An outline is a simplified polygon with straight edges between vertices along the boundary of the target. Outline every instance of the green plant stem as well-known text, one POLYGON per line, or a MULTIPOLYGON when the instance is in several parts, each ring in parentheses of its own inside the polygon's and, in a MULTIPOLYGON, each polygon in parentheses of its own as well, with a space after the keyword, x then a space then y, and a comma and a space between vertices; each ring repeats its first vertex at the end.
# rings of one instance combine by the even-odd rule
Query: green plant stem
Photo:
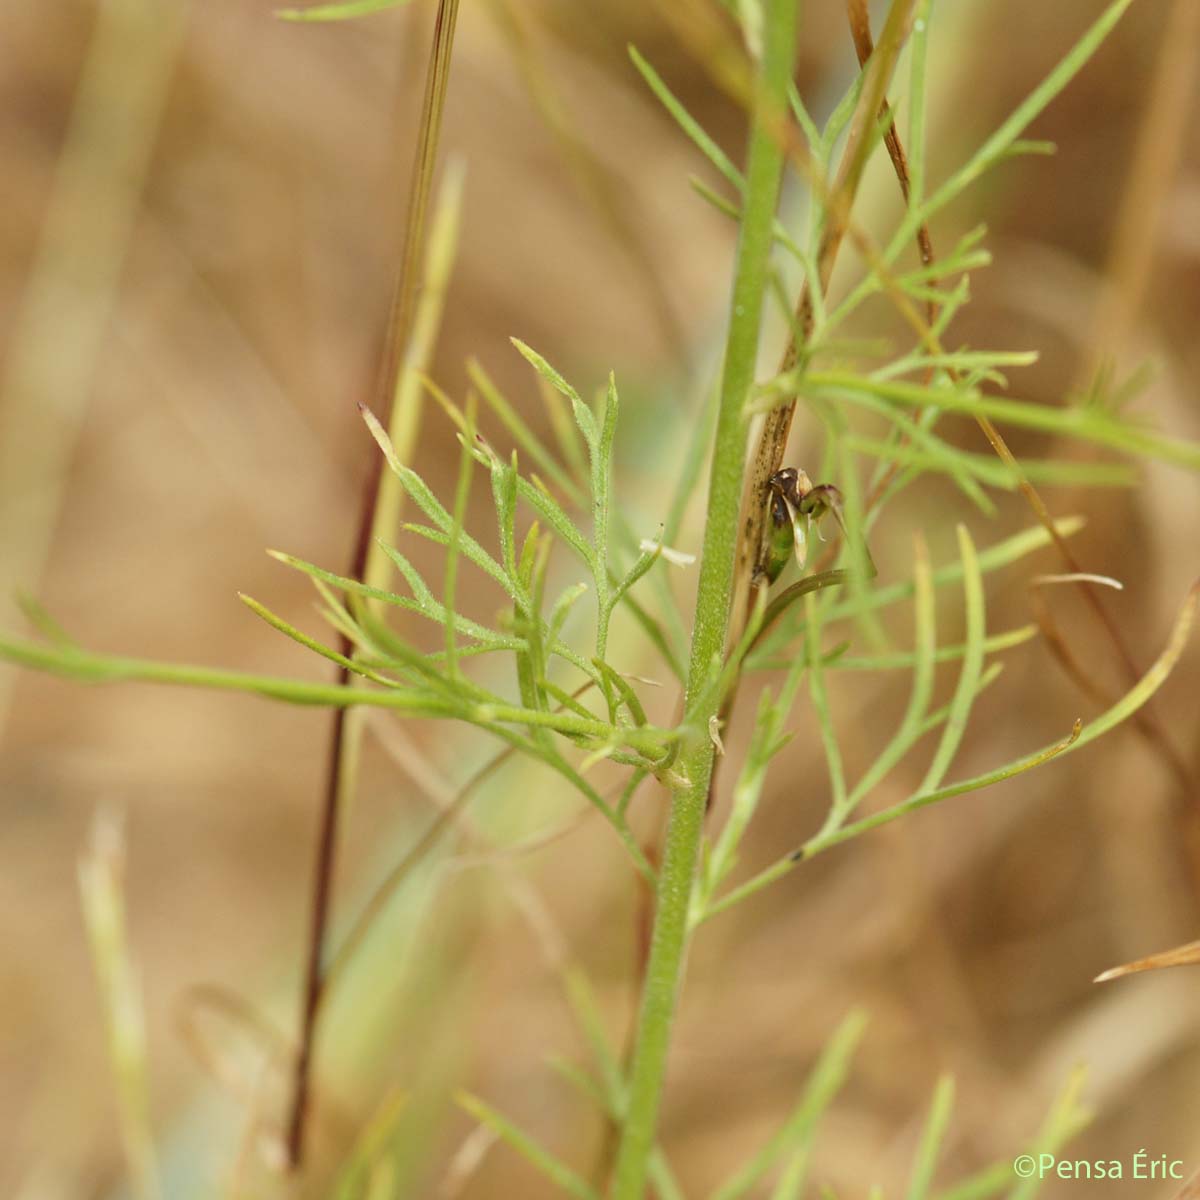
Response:
MULTIPOLYGON (((333 683, 312 682, 219 669, 100 654, 76 648, 64 648, 0 637, 0 660, 92 683, 136 681, 250 693, 289 703, 340 708, 364 706, 388 708, 418 718, 454 718, 485 726, 496 724, 538 725, 568 736, 610 740, 615 728, 608 722, 567 712, 545 712, 485 699, 461 699, 449 694, 403 689, 356 689, 333 683)), ((673 739, 668 731, 649 726, 619 729, 620 744, 652 758, 663 758, 673 739)))
POLYGON ((747 186, 739 242, 716 433, 685 706, 686 724, 701 731, 688 748, 683 760, 686 784, 673 793, 660 874, 652 941, 642 995, 627 1108, 613 1179, 612 1200, 641 1200, 654 1141, 672 1025, 686 957, 689 904, 695 877, 714 747, 706 732, 720 700, 710 681, 720 666, 728 631, 746 440, 745 401, 753 382, 775 215, 783 166, 783 150, 772 132, 786 109, 786 89, 791 76, 796 34, 796 0, 770 0, 765 19, 765 45, 748 149, 747 186))

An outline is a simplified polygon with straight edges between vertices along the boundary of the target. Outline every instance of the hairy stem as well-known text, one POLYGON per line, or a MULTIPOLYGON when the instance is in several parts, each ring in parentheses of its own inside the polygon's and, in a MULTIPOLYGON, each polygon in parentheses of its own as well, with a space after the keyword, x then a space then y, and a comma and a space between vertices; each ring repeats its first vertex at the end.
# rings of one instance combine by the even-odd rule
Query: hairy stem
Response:
POLYGON ((630 1083, 629 1102, 614 1174, 613 1200, 641 1200, 662 1092, 671 1030, 686 957, 689 903, 694 882, 714 748, 707 734, 709 719, 716 715, 717 696, 709 685, 722 657, 728 631, 746 440, 745 402, 754 376, 775 214, 785 153, 773 131, 786 110, 785 96, 792 69, 796 31, 796 0, 770 0, 766 12, 765 49, 754 107, 748 153, 746 194, 739 242, 713 458, 685 708, 685 724, 698 732, 683 759, 686 782, 672 797, 630 1083))

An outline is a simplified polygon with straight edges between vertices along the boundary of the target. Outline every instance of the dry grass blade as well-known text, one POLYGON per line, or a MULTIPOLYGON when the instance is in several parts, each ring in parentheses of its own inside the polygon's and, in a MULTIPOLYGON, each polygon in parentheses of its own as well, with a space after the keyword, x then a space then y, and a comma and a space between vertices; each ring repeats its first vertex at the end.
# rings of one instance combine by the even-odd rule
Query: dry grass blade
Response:
MULTIPOLYGON (((1115 693, 1097 680, 1092 671, 1085 666, 1071 647, 1070 642, 1055 620, 1040 587, 1031 586, 1029 590, 1032 613, 1047 647, 1064 672, 1075 684, 1083 695, 1106 707, 1115 701, 1115 693)), ((1167 764, 1185 792, 1189 792, 1190 770, 1158 724, 1142 713, 1135 716, 1134 727, 1167 764)), ((1065 577, 1072 582, 1078 582, 1078 576, 1072 575, 1065 577)), ((1099 583, 1096 578, 1085 576, 1090 582, 1099 583)))
POLYGON ((1106 982, 1136 973, 1186 965, 1200 965, 1200 941, 1194 941, 1137 960, 1108 969, 1095 978, 1094 983, 1106 982))
MULTIPOLYGON (((879 116, 886 124, 884 139, 904 200, 909 202, 911 189, 907 159, 889 103, 884 99, 880 105, 879 116)), ((860 66, 865 67, 875 49, 870 29, 870 18, 866 0, 847 0, 847 14, 860 66)), ((933 264, 935 256, 928 224, 923 222, 918 230, 917 242, 922 264, 928 266, 933 264)), ((927 318, 931 326, 936 319, 937 305, 931 299, 927 304, 927 318)))
POLYGON ((580 192, 594 210, 605 231, 640 278, 654 318, 673 354, 682 357, 687 353, 687 335, 675 312, 647 237, 626 207, 627 183, 598 156, 574 124, 566 102, 559 93, 535 45, 527 6, 507 0, 491 0, 488 6, 508 46, 535 109, 553 137, 580 192))
POLYGON ((1169 16, 1161 22, 1162 33, 1153 89, 1146 105, 1122 201, 1106 274, 1110 285, 1103 291, 1096 314, 1090 350, 1077 380, 1078 388, 1088 387, 1107 358, 1119 351, 1135 323, 1150 281, 1164 200, 1174 181, 1194 110, 1192 98, 1200 54, 1200 6, 1193 0, 1174 0, 1169 16))
POLYGON ((287 1160, 277 1115, 287 1091, 289 1067, 295 1056, 295 1049, 269 1019, 238 994, 217 985, 203 984, 190 987, 177 1004, 175 1025, 179 1035, 197 1063, 225 1094, 233 1098, 244 1112, 241 1140, 232 1173, 236 1182, 254 1157, 276 1168, 287 1160))
MULTIPOLYGON (((163 109, 174 72, 184 16, 182 4, 147 4, 137 0, 112 0, 95 8, 94 26, 73 103, 54 186, 19 302, 9 309, 4 360, 0 370, 0 584, 0 604, 19 586, 35 587, 51 553, 72 462, 105 348, 105 337, 118 294, 163 109)), ((0 728, 5 723, 13 679, 10 668, 0 668, 0 728)))
POLYGON ((161 1194, 154 1137, 150 1122, 146 1049, 146 1028, 141 989, 128 942, 124 877, 125 846, 122 822, 114 813, 101 811, 94 821, 90 844, 79 865, 79 886, 94 966, 106 1012, 108 1048, 117 1084, 119 1121, 133 1196, 138 1200, 156 1200, 161 1194))
MULTIPOLYGON (((434 27, 409 202, 405 240, 394 295, 385 355, 380 374, 381 404, 391 411, 390 423, 406 452, 415 444, 421 390, 418 372, 403 372, 401 367, 414 333, 414 313, 425 241, 425 222, 432 186, 459 5, 457 0, 440 0, 434 27), (399 391, 405 375, 412 376, 412 403, 403 406, 399 391)), ((319 823, 301 1031, 286 1138, 286 1161, 290 1169, 298 1169, 302 1160, 313 1041, 324 983, 324 951, 331 899, 339 814, 352 790, 361 735, 360 721, 345 707, 334 712, 331 736, 332 745, 319 823)), ((366 485, 351 574, 357 579, 368 574, 378 557, 374 538, 385 536, 398 523, 400 495, 395 478, 382 472, 382 456, 374 455, 366 485)), ((338 681, 344 685, 354 677, 342 667, 338 681)), ((351 653, 349 641, 343 637, 342 653, 351 653)))
MULTIPOLYGON (((917 0, 894 0, 879 42, 872 55, 850 128, 842 161, 829 198, 829 221, 821 241, 817 266, 818 285, 824 290, 830 278, 839 250, 850 223, 850 214, 873 144, 871 135, 913 17, 917 0)), ((735 645, 745 627, 759 570, 764 537, 767 481, 781 466, 797 402, 794 396, 767 412, 748 469, 740 518, 730 640, 735 645)), ((785 349, 779 374, 793 370, 804 349, 799 339, 810 336, 813 324, 813 296, 807 284, 803 286, 796 306, 795 331, 785 349)))
POLYGON ((1175 1195, 1174 1200, 1200 1200, 1200 1171, 1196 1171, 1184 1185, 1182 1189, 1175 1195))

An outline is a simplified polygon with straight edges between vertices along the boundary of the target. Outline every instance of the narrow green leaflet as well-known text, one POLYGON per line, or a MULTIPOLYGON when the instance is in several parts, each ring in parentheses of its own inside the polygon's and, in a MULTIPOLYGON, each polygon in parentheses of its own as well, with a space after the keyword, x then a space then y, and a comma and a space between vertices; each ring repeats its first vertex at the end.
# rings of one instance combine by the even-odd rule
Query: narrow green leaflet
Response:
MULTIPOLYGON (((443 586, 444 632, 447 671, 452 676, 459 676, 457 656, 458 652, 455 620, 458 566, 465 516, 471 488, 472 462, 470 447, 474 426, 474 406, 468 403, 468 430, 462 442, 453 516, 446 556, 443 586)), ((513 470, 515 474, 515 454, 513 470)))
MULTIPOLYGON (((360 412, 372 435, 383 452, 392 470, 409 496, 421 511, 431 520, 438 531, 449 538, 453 525, 453 518, 417 473, 399 460, 385 430, 371 411, 364 406, 360 406, 360 412)), ((474 538, 462 531, 459 544, 462 553, 500 585, 515 600, 526 599, 515 592, 515 582, 474 538)))
MULTIPOLYGON (((519 579, 515 541, 515 517, 518 475, 515 451, 510 465, 497 458, 490 463, 493 498, 497 518, 502 564, 511 579, 519 579)), ((468 463, 470 451, 466 450, 468 463)), ((464 439, 464 448, 469 445, 464 439)))
POLYGON ((811 372, 805 376, 805 386, 814 394, 852 400, 870 394, 906 407, 923 408, 930 405, 950 413, 974 418, 982 414, 1002 423, 1068 438, 1083 439, 1127 454, 1154 458, 1193 470, 1200 470, 1200 445, 1171 438, 1131 422, 1124 421, 1097 407, 1056 407, 982 394, 978 391, 948 387, 927 387, 917 384, 874 379, 846 372, 811 372))
POLYGON ((297 629, 250 596, 239 592, 238 596, 247 607, 274 628, 306 648, 358 675, 388 687, 398 687, 405 686, 398 681, 387 678, 360 661, 349 658, 297 629))
POLYGON ((797 858, 809 858, 833 845, 851 838, 923 807, 1004 781, 1057 757, 1081 748, 1110 730, 1136 712, 1163 684, 1181 655, 1193 622, 1198 594, 1194 586, 1183 605, 1166 648, 1140 681, 1113 706, 1086 724, 1078 720, 1070 735, 1027 756, 989 772, 931 792, 919 793, 907 800, 847 827, 831 837, 807 843, 797 854, 797 858))
POLYGON ((923 203, 913 208, 898 228, 887 248, 886 259, 891 262, 912 239, 920 226, 990 168, 1012 152, 1021 134, 1028 126, 1067 85, 1089 60, 1131 4, 1133 0, 1115 0, 1033 91, 985 142, 974 155, 923 203))
POLYGON ((963 570, 966 617, 966 647, 958 683, 939 745, 918 792, 932 792, 939 786, 956 754, 966 728, 968 717, 976 695, 983 666, 983 644, 986 623, 982 579, 974 546, 966 527, 960 524, 957 533, 963 570))
POLYGON ((936 645, 936 618, 933 582, 927 551, 922 538, 914 540, 915 644, 912 685, 907 708, 897 731, 843 802, 832 806, 821 832, 826 836, 841 827, 847 818, 905 755, 921 734, 933 689, 936 645))
POLYGON ((629 55, 634 65, 655 95, 684 132, 696 145, 722 176, 740 193, 744 191, 745 183, 741 172, 702 127, 687 111, 668 88, 659 75, 635 47, 629 46, 629 55))
POLYGON ((599 434, 595 416, 576 391, 543 357, 519 339, 511 338, 511 342, 518 351, 551 386, 570 401, 576 421, 592 454, 595 455, 599 434))
MULTIPOLYGON (((1036 526, 1005 539, 979 553, 977 559, 980 572, 985 575, 1009 565, 1050 543, 1050 536, 1042 526, 1036 526)), ((864 602, 876 608, 884 607, 913 596, 915 585, 911 580, 874 588, 864 602)), ((959 581, 963 578, 963 562, 959 560, 934 569, 932 579, 935 589, 959 581)), ((1055 521, 1055 528, 1061 537, 1070 537, 1084 527, 1085 522, 1082 517, 1062 517, 1055 521)), ((847 602, 840 602, 833 605, 825 617, 826 623, 853 615, 854 606, 847 602)))
POLYGON ((844 810, 847 801, 845 775, 834 722, 825 685, 820 642, 821 625, 816 594, 811 593, 805 597, 809 693, 821 740, 827 765, 831 796, 831 806, 834 811, 844 810))
MULTIPOLYGON (((841 671, 870 671, 911 670, 919 660, 916 652, 901 652, 870 656, 855 656, 844 653, 850 643, 843 643, 830 651, 823 653, 821 661, 824 667, 841 671)), ((989 636, 984 641, 984 654, 988 655, 1014 648, 1027 643, 1038 635, 1038 626, 1030 624, 989 636)), ((946 663, 960 660, 966 651, 965 643, 957 643, 938 647, 934 654, 934 663, 946 663)), ((750 669, 772 670, 786 670, 795 656, 786 659, 768 660, 748 659, 750 669)))
POLYGON ((471 358, 467 365, 468 376, 488 406, 496 415, 517 444, 549 479, 575 504, 583 504, 584 498, 582 490, 550 450, 533 431, 477 360, 471 358))
MULTIPOLYGON (((348 577, 338 575, 291 555, 273 551, 268 552, 279 561, 309 576, 316 582, 332 585, 345 592, 378 600, 421 616, 441 625, 447 620, 446 609, 434 596, 411 563, 400 552, 384 545, 383 550, 401 572, 414 594, 412 599, 361 583, 348 577)), ((457 632, 495 650, 519 650, 524 646, 521 639, 491 630, 467 618, 454 613, 454 624, 457 632)), ((387 646, 394 651, 399 643, 393 633, 387 646)))

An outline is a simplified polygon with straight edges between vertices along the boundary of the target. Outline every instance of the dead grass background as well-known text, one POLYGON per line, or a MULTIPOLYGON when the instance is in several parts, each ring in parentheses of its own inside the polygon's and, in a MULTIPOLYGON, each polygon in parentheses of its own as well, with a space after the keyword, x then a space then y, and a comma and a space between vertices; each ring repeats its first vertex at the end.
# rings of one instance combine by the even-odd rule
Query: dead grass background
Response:
MULTIPOLYGON (((261 553, 269 545, 339 568, 346 561, 369 449, 353 403, 369 391, 381 343, 430 6, 336 27, 291 27, 273 19, 270 5, 228 0, 189 6, 178 42, 144 35, 130 47, 170 57, 169 88, 93 369, 68 398, 9 385, 0 422, 10 452, 38 463, 61 453, 59 508, 40 575, 11 580, 12 563, 37 564, 18 489, 1 481, 8 585, 20 581, 91 646, 223 665, 323 676, 236 602, 236 589, 307 621, 308 589, 261 553)), ((1130 728, 1016 783, 933 810, 833 853, 721 919, 701 939, 691 965, 666 1106, 664 1140, 691 1189, 705 1191, 770 1134, 832 1025, 861 1003, 873 1019, 856 1071, 820 1137, 815 1176, 856 1197, 872 1180, 897 1194, 922 1116, 940 1071, 959 1080, 948 1177, 1015 1151, 1076 1061, 1088 1062, 1096 1116, 1078 1155, 1128 1160, 1138 1147, 1200 1167, 1196 987, 1187 970, 1094 987, 1102 968, 1197 937, 1200 858, 1193 833, 1199 803, 1130 728)), ((23 1197, 89 1197, 115 1192, 123 1170, 97 996, 80 918, 75 868, 94 809, 112 803, 128 813, 128 897, 149 1014, 155 1126, 167 1148, 168 1196, 231 1185, 239 1108, 203 1073, 176 1030, 181 998, 198 981, 224 986, 269 1012, 285 1033, 295 1028, 311 844, 325 753, 328 715, 238 698, 137 687, 82 689, 49 678, 9 675, 10 703, 0 757, 0 1189, 23 1197)), ((467 5, 461 19, 443 144, 468 163, 465 223, 435 374, 460 395, 469 354, 483 363, 537 417, 535 392, 506 339, 518 334, 575 379, 595 382, 612 366, 636 403, 627 403, 631 473, 674 460, 668 411, 696 404, 725 311, 732 233, 685 185, 700 165, 628 64, 623 47, 634 40, 715 133, 736 153, 741 123, 648 5, 614 0, 601 6, 549 1, 519 6, 526 53, 560 100, 568 130, 594 159, 586 176, 545 126, 492 4, 467 5)), ((951 340, 1039 350, 1038 366, 1013 375, 1017 393, 1055 403, 1094 367, 1099 352, 1126 370, 1149 356, 1160 370, 1137 404, 1176 435, 1200 437, 1200 130, 1190 0, 1140 0, 1083 75, 1034 128, 1058 143, 1057 157, 1010 163, 933 232, 940 245, 985 219, 997 264, 974 277, 974 300, 951 340), (1181 79, 1149 126, 1162 135, 1137 155, 1141 128, 1165 71, 1181 79)), ((486 869, 449 875, 405 950, 397 943, 374 944, 354 1001, 331 1007, 318 1052, 319 1162, 329 1165, 386 1088, 463 1083, 585 1165, 603 1133, 541 1057, 579 1052, 554 978, 504 879, 486 869)), ((0 41, 0 343, 9 364, 95 15, 90 3, 6 7, 0 41)), ((955 164, 1025 93, 1095 14, 1093 0, 966 3, 939 38, 933 166, 955 164)), ((1127 583, 1108 600, 1144 666, 1157 653, 1175 607, 1198 571, 1196 479, 1151 465, 1136 492, 1052 498, 1055 512, 1086 511, 1090 524, 1077 543, 1088 567, 1127 583)), ((623 1036, 634 950, 628 875, 598 829, 588 827, 515 866, 537 886, 566 943, 597 977, 615 1038, 623 1036)), ((1038 643, 1012 654, 1003 678, 981 702, 960 763, 965 774, 1061 734, 1091 709, 1038 643)), ((339 892, 348 902, 374 877, 433 810, 420 789, 373 742, 363 796, 350 821, 339 892)), ((818 819, 825 783, 816 738, 802 735, 781 761, 749 852, 765 862, 818 819)), ((819 109, 844 86, 853 56, 838 3, 804 5, 801 87, 819 109)), ((1199 770, 1198 657, 1192 648, 1154 707, 1193 771, 1199 770)), ((834 706, 864 754, 887 733, 903 686, 835 687, 834 706)), ((502 1147, 487 1158, 461 1194, 472 1197, 547 1195, 539 1179, 502 1147)), ((525 815, 542 781, 514 772, 497 781, 480 819, 501 836, 537 823, 525 815)), ((1055 601, 1084 659, 1114 685, 1113 656, 1082 608, 1065 595, 1055 601)), ((1025 623, 1029 566, 1005 572, 988 592, 992 629, 1025 623)), ((451 1110, 432 1120, 430 1168, 410 1194, 429 1195, 469 1125, 451 1110)), ((458 452, 443 420, 430 413, 417 466, 445 488, 458 452)), ((483 754, 463 735, 416 729, 416 738, 439 771, 460 778, 459 761, 483 754)), ((903 519, 947 528, 948 487, 922 489, 903 519)), ((885 212, 895 185, 882 166, 871 176, 867 213, 885 212)), ((978 541, 1030 522, 1016 499, 991 531, 977 521, 978 541)), ((653 522, 656 476, 633 489, 639 508, 653 522)), ((1173 1195, 1170 1185, 1116 1184, 1122 1196, 1173 1195)), ((69 359, 76 351, 66 324, 45 352, 69 359)), ((1045 1188, 1045 1196, 1083 1194, 1086 1183, 1045 1188)))

